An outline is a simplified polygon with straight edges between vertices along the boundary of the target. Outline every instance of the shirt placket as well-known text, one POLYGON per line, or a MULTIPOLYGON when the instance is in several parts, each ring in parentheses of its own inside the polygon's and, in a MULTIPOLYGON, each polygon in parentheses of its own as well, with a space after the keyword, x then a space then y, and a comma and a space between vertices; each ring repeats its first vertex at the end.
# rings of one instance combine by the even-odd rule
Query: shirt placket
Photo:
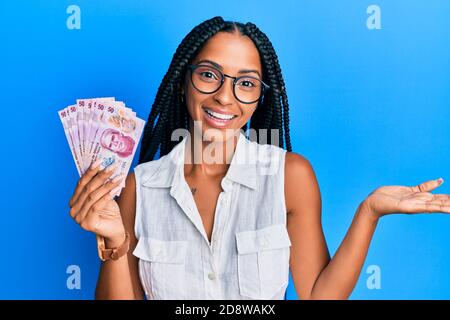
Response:
POLYGON ((204 275, 206 287, 206 294, 208 299, 223 299, 222 294, 222 290, 220 286, 219 276, 220 269, 219 271, 223 234, 224 222, 228 213, 229 203, 229 199, 231 192, 226 190, 231 186, 228 181, 224 181, 224 190, 219 195, 215 214, 213 230, 211 238, 211 242, 208 248, 208 255, 207 253, 208 261, 203 265, 207 266, 204 271, 204 275))

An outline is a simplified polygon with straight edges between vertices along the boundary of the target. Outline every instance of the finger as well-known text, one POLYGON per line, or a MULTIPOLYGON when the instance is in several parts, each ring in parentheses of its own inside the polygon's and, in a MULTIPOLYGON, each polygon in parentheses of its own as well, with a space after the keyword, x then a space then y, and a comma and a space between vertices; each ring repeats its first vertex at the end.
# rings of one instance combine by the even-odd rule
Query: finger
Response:
POLYGON ((433 197, 427 201, 439 203, 446 205, 446 204, 450 204, 450 196, 446 195, 438 194, 434 195, 433 196, 433 197))
POLYGON ((414 194, 413 199, 419 201, 416 203, 422 203, 423 201, 428 202, 434 202, 441 203, 445 204, 450 202, 450 196, 448 195, 442 194, 422 193, 418 193, 414 194))
POLYGON ((89 168, 81 178, 79 179, 74 191, 73 196, 70 198, 69 203, 69 207, 72 208, 82 191, 85 185, 96 175, 100 168, 101 160, 103 159, 97 159, 89 168))
POLYGON ((435 212, 450 213, 450 203, 434 202, 426 202, 416 206, 415 211, 416 212, 427 212, 431 213, 435 212))
POLYGON ((412 191, 415 192, 428 192, 438 187, 442 184, 444 180, 441 178, 439 178, 439 179, 427 181, 416 186, 411 187, 412 191))
POLYGON ((117 167, 117 163, 109 166, 105 169, 98 171, 95 177, 90 180, 83 188, 78 198, 73 206, 76 210, 76 211, 80 210, 89 194, 93 192, 103 185, 106 181, 114 172, 117 167))
POLYGON ((450 195, 446 194, 434 194, 435 197, 441 199, 445 199, 450 200, 450 195))
POLYGON ((93 192, 88 195, 82 207, 78 213, 75 217, 76 222, 80 224, 85 217, 87 213, 98 201, 100 199, 106 194, 109 193, 114 189, 121 183, 125 176, 126 175, 120 175, 110 180, 102 186, 93 192))
POLYGON ((111 165, 105 169, 97 170, 96 176, 90 180, 88 184, 84 185, 77 199, 73 205, 70 211, 70 215, 74 218, 78 214, 82 207, 86 199, 90 193, 94 191, 106 181, 113 173, 117 165, 111 165))
POLYGON ((119 192, 123 187, 124 186, 120 185, 118 186, 111 191, 111 195, 114 197, 119 196, 119 192))
POLYGON ((415 199, 422 200, 426 200, 426 201, 435 199, 434 198, 434 194, 427 192, 417 192, 419 193, 415 193, 411 196, 415 199))
POLYGON ((103 208, 109 201, 113 200, 112 196, 109 191, 99 199, 91 207, 87 212, 86 217, 80 222, 80 226, 84 229, 96 233, 98 233, 102 219, 108 218, 107 216, 99 213, 98 208, 103 208))

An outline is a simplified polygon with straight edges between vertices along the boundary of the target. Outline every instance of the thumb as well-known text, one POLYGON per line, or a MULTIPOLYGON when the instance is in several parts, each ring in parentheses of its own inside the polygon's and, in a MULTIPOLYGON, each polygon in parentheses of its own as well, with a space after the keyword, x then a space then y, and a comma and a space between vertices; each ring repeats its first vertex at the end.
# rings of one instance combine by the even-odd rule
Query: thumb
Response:
POLYGON ((428 192, 433 190, 440 186, 444 182, 443 178, 439 178, 439 179, 427 181, 420 184, 411 188, 415 192, 428 192))

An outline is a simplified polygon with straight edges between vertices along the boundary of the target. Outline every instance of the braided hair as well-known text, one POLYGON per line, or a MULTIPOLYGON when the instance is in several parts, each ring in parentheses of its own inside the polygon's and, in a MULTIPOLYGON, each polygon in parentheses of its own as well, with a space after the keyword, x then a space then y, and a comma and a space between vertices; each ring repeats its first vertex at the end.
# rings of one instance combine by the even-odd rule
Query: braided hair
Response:
MULTIPOLYGON (((273 143, 270 133, 267 139, 268 143, 277 144, 288 151, 291 151, 291 145, 289 129, 289 106, 284 82, 276 53, 268 37, 253 24, 224 21, 222 17, 215 17, 199 24, 184 38, 173 56, 170 66, 161 83, 144 129, 138 164, 153 160, 159 148, 160 156, 167 155, 178 142, 171 140, 171 135, 174 130, 181 128, 188 129, 189 123, 189 116, 186 105, 182 97, 182 84, 189 64, 196 56, 207 41, 218 32, 233 32, 238 31, 243 35, 248 36, 254 43, 260 55, 263 74, 263 81, 269 85, 270 89, 264 94, 250 120, 250 129, 256 134, 255 141, 260 142, 259 129, 277 129, 278 135, 273 143)), ((247 131, 247 123, 242 129, 247 131)))

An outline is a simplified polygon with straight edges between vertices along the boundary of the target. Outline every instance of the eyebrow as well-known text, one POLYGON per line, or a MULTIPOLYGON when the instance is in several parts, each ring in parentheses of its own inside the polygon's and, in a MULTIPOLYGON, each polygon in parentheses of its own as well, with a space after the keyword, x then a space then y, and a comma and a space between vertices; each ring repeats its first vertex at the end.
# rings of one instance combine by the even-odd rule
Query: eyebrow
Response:
MULTIPOLYGON (((215 62, 210 60, 204 59, 199 61, 198 60, 197 64, 206 63, 208 63, 212 65, 218 69, 222 71, 224 71, 223 70, 222 66, 215 62)), ((258 70, 248 69, 243 69, 237 72, 240 74, 249 73, 256 73, 261 79, 261 75, 259 71, 258 70)))

